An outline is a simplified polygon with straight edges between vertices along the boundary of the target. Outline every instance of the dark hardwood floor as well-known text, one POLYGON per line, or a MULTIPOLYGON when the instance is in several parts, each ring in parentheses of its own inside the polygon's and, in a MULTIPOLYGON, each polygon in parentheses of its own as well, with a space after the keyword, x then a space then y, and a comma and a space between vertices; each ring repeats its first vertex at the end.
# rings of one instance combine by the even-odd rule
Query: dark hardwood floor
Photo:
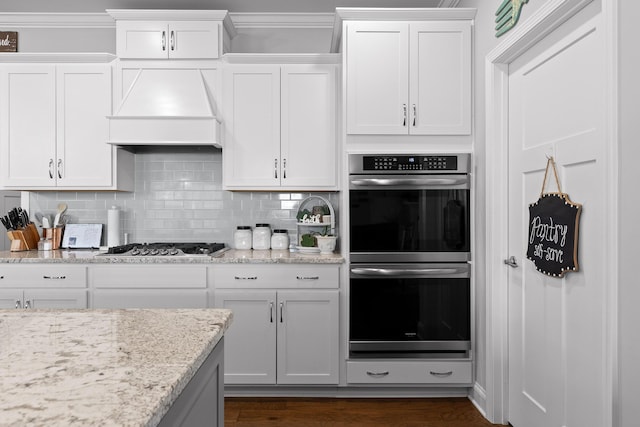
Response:
POLYGON ((383 427, 485 427, 493 425, 484 418, 467 398, 454 398, 368 399, 352 398, 345 399, 323 398, 234 398, 226 397, 225 402, 225 427, 383 427))

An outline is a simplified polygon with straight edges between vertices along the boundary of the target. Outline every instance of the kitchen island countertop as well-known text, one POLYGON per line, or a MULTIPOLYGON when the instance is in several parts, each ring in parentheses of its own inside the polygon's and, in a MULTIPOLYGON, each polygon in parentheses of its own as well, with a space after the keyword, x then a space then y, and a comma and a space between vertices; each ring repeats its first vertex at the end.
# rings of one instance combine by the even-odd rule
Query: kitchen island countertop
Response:
POLYGON ((231 311, 219 309, 148 310, 0 310, 0 426, 29 425, 65 426, 72 425, 131 426, 156 426, 223 336, 232 319, 231 311))
POLYGON ((60 263, 91 264, 197 264, 254 263, 264 264, 275 263, 304 264, 344 264, 344 258, 339 254, 309 254, 284 250, 241 250, 229 249, 218 257, 207 256, 187 257, 164 257, 160 256, 132 257, 113 256, 105 255, 105 251, 91 250, 15 251, 0 251, 0 263, 60 263))

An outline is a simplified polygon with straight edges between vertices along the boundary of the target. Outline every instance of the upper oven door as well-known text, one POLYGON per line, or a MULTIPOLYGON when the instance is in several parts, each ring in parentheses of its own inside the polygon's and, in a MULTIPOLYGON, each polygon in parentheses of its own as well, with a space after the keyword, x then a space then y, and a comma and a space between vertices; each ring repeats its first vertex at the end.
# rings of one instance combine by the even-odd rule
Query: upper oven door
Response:
POLYGON ((470 243, 470 186, 468 174, 399 174, 357 175, 350 175, 349 210, 350 255, 352 262, 457 262, 470 260, 470 243))

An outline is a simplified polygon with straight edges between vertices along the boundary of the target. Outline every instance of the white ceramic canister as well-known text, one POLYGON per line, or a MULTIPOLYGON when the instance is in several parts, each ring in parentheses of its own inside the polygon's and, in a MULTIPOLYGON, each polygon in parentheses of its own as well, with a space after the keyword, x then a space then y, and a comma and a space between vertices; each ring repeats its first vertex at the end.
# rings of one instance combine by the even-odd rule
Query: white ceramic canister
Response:
POLYGON ((271 232, 269 224, 257 224, 253 231, 253 250, 266 250, 270 249, 271 237, 271 232))
POLYGON ((288 233, 286 229, 274 229, 273 234, 271 237, 271 249, 276 250, 289 250, 289 238, 288 233))
POLYGON ((234 233, 234 245, 235 249, 242 250, 246 250, 251 249, 252 245, 252 231, 250 226, 238 226, 236 231, 234 233))

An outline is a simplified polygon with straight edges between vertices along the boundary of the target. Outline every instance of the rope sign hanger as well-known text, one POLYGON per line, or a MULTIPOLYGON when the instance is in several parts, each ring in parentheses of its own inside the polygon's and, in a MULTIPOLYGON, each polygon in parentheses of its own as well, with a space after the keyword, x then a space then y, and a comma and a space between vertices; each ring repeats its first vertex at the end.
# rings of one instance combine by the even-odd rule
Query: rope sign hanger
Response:
POLYGON ((565 273, 578 270, 578 237, 579 221, 582 205, 571 201, 568 194, 562 192, 554 158, 548 157, 546 168, 539 200, 529 205, 529 224, 527 256, 534 264, 537 270, 544 274, 554 277, 563 277, 565 273), (545 193, 545 190, 549 169, 553 170, 558 192, 545 193))

